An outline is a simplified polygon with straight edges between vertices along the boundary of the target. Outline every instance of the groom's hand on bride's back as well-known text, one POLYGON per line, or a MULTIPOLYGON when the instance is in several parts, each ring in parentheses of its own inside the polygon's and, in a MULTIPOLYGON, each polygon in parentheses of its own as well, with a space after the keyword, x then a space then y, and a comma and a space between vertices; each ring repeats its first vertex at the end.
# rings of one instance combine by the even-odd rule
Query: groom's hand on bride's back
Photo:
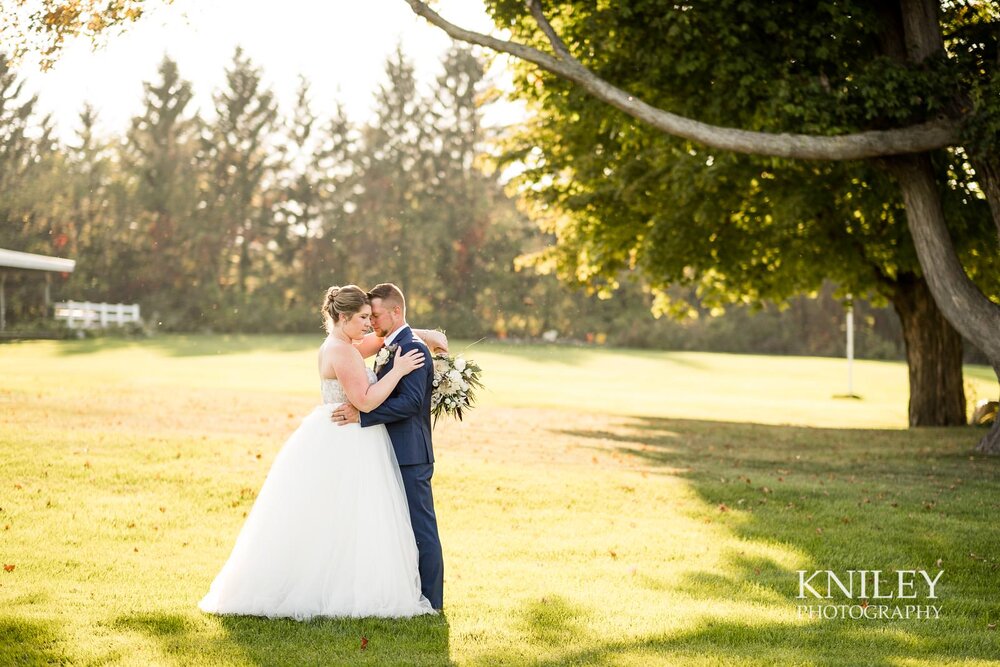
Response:
POLYGON ((360 414, 356 407, 350 403, 344 402, 331 413, 331 420, 338 425, 344 425, 352 423, 358 423, 360 420, 360 414))

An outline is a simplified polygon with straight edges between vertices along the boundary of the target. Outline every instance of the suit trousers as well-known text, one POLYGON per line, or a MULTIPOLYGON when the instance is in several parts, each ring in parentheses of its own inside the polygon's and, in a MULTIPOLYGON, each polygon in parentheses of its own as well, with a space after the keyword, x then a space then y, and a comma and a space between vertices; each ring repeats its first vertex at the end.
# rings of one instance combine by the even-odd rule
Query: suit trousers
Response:
POLYGON ((433 607, 439 610, 443 608, 443 557, 434 508, 431 484, 434 465, 430 464, 400 465, 400 470, 408 503, 411 521, 419 554, 419 570, 422 594, 428 599, 433 607))

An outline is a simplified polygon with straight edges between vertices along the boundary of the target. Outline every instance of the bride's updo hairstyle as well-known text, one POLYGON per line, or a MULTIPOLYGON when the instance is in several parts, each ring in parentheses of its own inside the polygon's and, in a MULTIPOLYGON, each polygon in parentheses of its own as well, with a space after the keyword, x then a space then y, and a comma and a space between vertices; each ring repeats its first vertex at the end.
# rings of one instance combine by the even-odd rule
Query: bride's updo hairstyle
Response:
POLYGON ((355 285, 347 285, 342 287, 332 286, 327 290, 322 309, 322 313, 327 333, 331 332, 335 324, 340 319, 340 315, 346 315, 348 319, 361 310, 363 306, 368 305, 369 300, 364 290, 355 285))

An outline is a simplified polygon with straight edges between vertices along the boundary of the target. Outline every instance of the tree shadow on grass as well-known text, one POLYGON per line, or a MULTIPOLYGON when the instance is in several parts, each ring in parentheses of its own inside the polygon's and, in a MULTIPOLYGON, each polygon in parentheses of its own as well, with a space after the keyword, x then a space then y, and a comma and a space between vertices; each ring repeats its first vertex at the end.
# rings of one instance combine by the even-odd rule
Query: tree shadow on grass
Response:
MULTIPOLYGON (((484 656, 476 661, 480 664, 587 665, 613 664, 630 659, 629 664, 680 664, 837 665, 887 667, 897 665, 905 658, 918 656, 927 660, 927 664, 945 664, 947 656, 928 647, 925 642, 902 633, 888 633, 855 625, 832 629, 828 627, 805 627, 782 624, 745 624, 706 619, 690 630, 631 639, 607 639, 585 642, 586 648, 576 651, 570 646, 554 646, 524 660, 511 660, 502 655, 484 656), (839 647, 852 647, 847 653, 839 647)), ((994 656, 982 650, 977 657, 987 659, 994 656)))
POLYGON ((519 628, 525 638, 533 644, 553 649, 570 644, 586 631, 582 621, 586 613, 582 607, 576 606, 558 596, 553 596, 538 600, 528 601, 519 612, 519 628))
POLYGON ((688 469, 692 481, 713 477, 715 471, 733 470, 774 472, 780 468, 789 470, 789 481, 796 475, 834 475, 844 473, 875 480, 890 479, 900 475, 927 477, 929 471, 936 470, 940 476, 950 471, 1000 481, 1000 459, 976 455, 972 449, 982 434, 973 427, 912 429, 908 431, 885 429, 828 428, 660 418, 630 417, 622 430, 560 429, 559 433, 587 439, 617 443, 617 452, 635 457, 652 465, 688 469))
POLYGON ((712 570, 698 570, 668 581, 639 574, 638 586, 691 599, 706 609, 688 628, 656 635, 615 639, 587 635, 567 646, 555 647, 531 662, 538 664, 606 663, 624 655, 641 660, 645 654, 671 663, 696 662, 699 656, 721 661, 762 664, 894 664, 915 659, 932 665, 968 659, 991 660, 1000 655, 1000 634, 986 627, 1000 618, 1000 605, 995 596, 1000 567, 995 551, 996 488, 1000 477, 1000 461, 971 454, 976 434, 970 429, 867 430, 814 428, 633 417, 614 430, 558 430, 562 433, 592 440, 594 449, 613 450, 644 474, 662 474, 685 480, 700 502, 685 510, 695 519, 719 525, 736 539, 721 547, 722 565, 712 570), (842 572, 852 569, 907 569, 946 570, 937 600, 920 599, 912 602, 940 606, 940 620, 819 619, 799 616, 799 604, 854 604, 853 599, 800 600, 797 571, 766 556, 774 546, 804 556, 794 567, 842 572), (737 621, 725 608, 732 604, 761 610, 737 621))
POLYGON ((200 661, 209 663, 222 661, 256 665, 353 664, 369 663, 384 664, 449 665, 449 626, 445 615, 416 617, 410 619, 348 618, 318 618, 304 622, 287 619, 271 619, 248 616, 188 615, 152 612, 122 616, 115 621, 115 627, 139 632, 157 641, 163 653, 182 663, 196 655, 200 661), (362 637, 367 641, 362 649, 362 637))
POLYGON ((889 667, 910 661, 931 666, 971 659, 987 661, 997 658, 997 641, 983 629, 977 641, 948 633, 931 621, 896 622, 873 620, 817 620, 799 616, 793 590, 796 573, 767 558, 735 556, 728 558, 721 572, 698 571, 670 583, 646 576, 639 584, 667 595, 690 596, 703 604, 704 612, 681 630, 638 636, 609 636, 583 622, 591 611, 557 597, 524 602, 515 614, 524 645, 516 655, 508 651, 477 656, 475 663, 483 665, 682 664, 831 665, 889 667), (760 611, 746 620, 732 621, 721 608, 736 601, 760 611))
POLYGON ((23 665, 66 664, 71 660, 59 648, 59 638, 51 622, 43 623, 20 618, 0 617, 0 665, 23 665))

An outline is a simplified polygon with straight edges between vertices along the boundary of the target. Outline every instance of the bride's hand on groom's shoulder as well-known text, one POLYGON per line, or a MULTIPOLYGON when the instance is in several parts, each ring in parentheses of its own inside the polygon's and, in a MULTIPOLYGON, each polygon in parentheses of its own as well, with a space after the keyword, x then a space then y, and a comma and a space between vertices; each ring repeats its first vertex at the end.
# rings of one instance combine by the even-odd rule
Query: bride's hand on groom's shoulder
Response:
POLYGON ((425 360, 423 351, 419 349, 412 349, 404 355, 401 348, 397 348, 393 365, 393 370, 398 370, 401 375, 406 375, 415 370, 421 368, 424 364, 425 360))

